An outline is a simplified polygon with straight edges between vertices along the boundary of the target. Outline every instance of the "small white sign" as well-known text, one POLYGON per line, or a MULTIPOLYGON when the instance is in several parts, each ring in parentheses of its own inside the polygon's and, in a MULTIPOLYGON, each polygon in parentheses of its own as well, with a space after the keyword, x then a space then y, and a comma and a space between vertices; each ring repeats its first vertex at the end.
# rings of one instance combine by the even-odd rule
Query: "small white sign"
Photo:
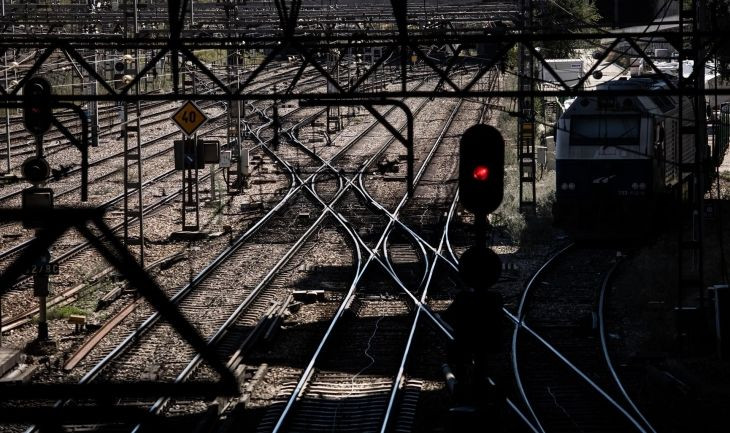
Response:
POLYGON ((228 168, 231 166, 231 162, 232 152, 230 151, 221 151, 220 154, 219 168, 228 168))

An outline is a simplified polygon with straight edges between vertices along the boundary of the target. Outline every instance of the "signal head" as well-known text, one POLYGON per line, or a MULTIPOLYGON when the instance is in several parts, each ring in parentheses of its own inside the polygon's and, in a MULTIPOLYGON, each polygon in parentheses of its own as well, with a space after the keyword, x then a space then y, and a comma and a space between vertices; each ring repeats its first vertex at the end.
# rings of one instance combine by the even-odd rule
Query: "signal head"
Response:
POLYGON ((483 247, 472 247, 463 253, 459 260, 459 271, 462 281, 468 286, 476 290, 480 290, 487 289, 497 282, 501 274, 502 268, 502 263, 500 258, 493 250, 483 247))
POLYGON ((23 87, 23 106, 24 124, 27 130, 35 135, 42 135, 49 129, 52 122, 51 93, 51 85, 45 79, 38 77, 31 77, 23 87))
POLYGON ((492 212, 498 208, 503 199, 504 157, 504 141, 499 131, 490 125, 478 124, 469 128, 463 135, 460 142, 460 171, 459 176, 460 200, 466 209, 476 214, 485 215, 492 212))
POLYGON ((50 167, 47 161, 43 157, 33 156, 24 161, 21 167, 21 171, 25 179, 32 184, 37 185, 44 182, 48 177, 50 173, 50 167))
POLYGON ((472 175, 473 179, 479 181, 487 181, 489 176, 489 168, 486 166, 482 165, 478 165, 478 166, 474 168, 472 175))

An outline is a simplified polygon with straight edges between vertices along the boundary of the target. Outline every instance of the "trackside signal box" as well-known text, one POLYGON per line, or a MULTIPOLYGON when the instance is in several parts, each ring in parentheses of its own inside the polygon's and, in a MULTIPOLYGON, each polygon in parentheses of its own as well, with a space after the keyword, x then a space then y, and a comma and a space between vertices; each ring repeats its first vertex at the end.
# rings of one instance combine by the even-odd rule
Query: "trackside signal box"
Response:
POLYGON ((241 148, 239 162, 239 170, 241 174, 247 176, 250 174, 249 159, 249 150, 246 148, 241 148))
POLYGON ((202 144, 203 149, 204 163, 210 164, 214 164, 219 163, 220 159, 220 145, 218 141, 214 140, 198 140, 199 147, 202 144))
POLYGON ((218 163, 220 160, 220 145, 218 141, 214 140, 198 140, 197 145, 197 152, 196 149, 195 140, 191 139, 187 140, 174 140, 174 153, 175 169, 179 170, 190 169, 200 169, 204 167, 206 163, 218 163))
POLYGON ((231 167, 232 155, 232 151, 228 150, 224 151, 221 151, 219 164, 220 168, 227 168, 231 167))
POLYGON ((54 200, 53 190, 48 188, 42 188, 31 187, 22 191, 22 208, 26 213, 23 218, 23 227, 28 229, 35 228, 43 228, 46 224, 47 212, 53 208, 54 200))

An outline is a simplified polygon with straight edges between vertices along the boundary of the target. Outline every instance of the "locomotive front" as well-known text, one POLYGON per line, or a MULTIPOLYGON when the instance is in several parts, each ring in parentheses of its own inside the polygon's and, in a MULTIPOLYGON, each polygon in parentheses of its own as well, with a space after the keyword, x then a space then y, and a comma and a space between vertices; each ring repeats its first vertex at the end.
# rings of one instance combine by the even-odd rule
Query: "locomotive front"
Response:
MULTIPOLYGON (((656 192, 663 186, 662 167, 658 162, 665 158, 656 158, 662 151, 658 134, 665 134, 656 127, 660 125, 651 111, 657 107, 647 107, 643 98, 634 96, 618 97, 591 96, 578 98, 558 120, 556 135, 556 200, 554 214, 557 225, 574 230, 587 230, 598 235, 613 235, 617 229, 625 233, 633 229, 641 232, 649 214, 655 205, 656 192)), ((644 84, 626 81, 613 84, 615 88, 635 88, 644 84)))

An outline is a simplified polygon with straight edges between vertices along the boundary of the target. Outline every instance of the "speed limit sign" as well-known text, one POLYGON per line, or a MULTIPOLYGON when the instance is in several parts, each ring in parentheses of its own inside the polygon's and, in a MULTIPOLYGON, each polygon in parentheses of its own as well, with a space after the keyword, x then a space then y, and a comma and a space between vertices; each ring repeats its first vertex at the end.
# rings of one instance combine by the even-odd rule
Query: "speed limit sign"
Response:
POLYGON ((201 126, 209 119, 200 108, 192 101, 188 101, 173 114, 172 119, 186 135, 190 136, 196 132, 200 126, 201 126))

